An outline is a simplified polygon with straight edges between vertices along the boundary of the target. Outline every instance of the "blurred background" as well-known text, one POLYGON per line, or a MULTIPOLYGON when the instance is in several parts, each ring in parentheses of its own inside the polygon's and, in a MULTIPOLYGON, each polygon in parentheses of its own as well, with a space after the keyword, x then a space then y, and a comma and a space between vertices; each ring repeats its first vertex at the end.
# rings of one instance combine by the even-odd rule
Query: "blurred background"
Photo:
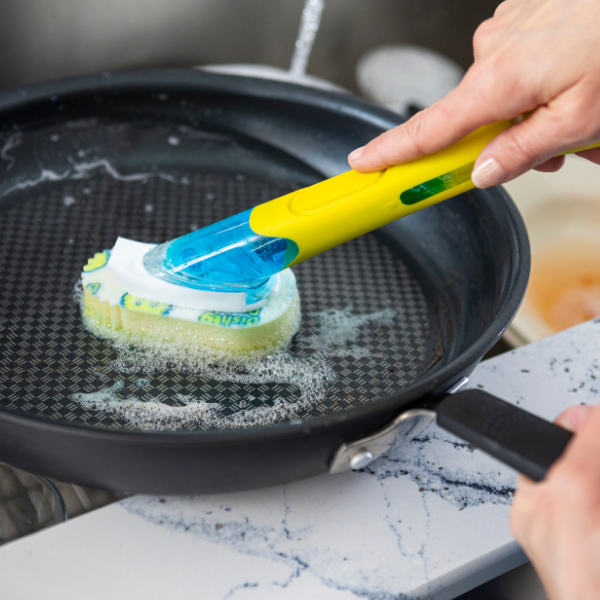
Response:
MULTIPOLYGON (((287 68, 292 56, 304 0, 28 0, 10 1, 3 0, 0 24, 0 88, 4 89, 52 79, 109 71, 222 63, 257 63, 287 68)), ((491 16, 499 2, 490 0, 327 0, 308 69, 309 73, 357 92, 355 69, 358 59, 368 50, 384 44, 417 44, 443 53, 465 68, 472 63, 472 34, 480 22, 491 16)))

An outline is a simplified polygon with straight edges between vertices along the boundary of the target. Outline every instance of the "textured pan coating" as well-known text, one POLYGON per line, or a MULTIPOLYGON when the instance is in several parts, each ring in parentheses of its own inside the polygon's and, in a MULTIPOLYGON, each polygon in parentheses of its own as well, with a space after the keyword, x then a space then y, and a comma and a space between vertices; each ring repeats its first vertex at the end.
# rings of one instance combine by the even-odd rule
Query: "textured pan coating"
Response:
MULTIPOLYGON (((176 237, 192 228, 204 226, 304 184, 282 179, 267 179, 243 173, 228 174, 169 171, 165 177, 133 178, 129 181, 117 180, 103 166, 90 172, 88 179, 40 185, 12 193, 19 200, 4 211, 0 220, 0 270, 4 285, 0 306, 4 318, 0 339, 4 351, 0 357, 0 402, 10 410, 88 426, 115 429, 131 429, 131 425, 112 414, 84 409, 73 400, 74 393, 89 393, 124 380, 123 398, 134 394, 144 400, 155 398, 176 406, 181 393, 217 400, 226 406, 226 414, 234 414, 241 406, 258 408, 268 406, 279 396, 295 401, 299 391, 290 385, 268 384, 257 387, 199 378, 177 366, 149 377, 150 385, 142 389, 135 383, 144 373, 125 374, 112 368, 116 355, 109 345, 84 329, 73 293, 82 265, 100 248, 110 247, 119 234, 151 243, 176 237), (18 276, 13 278, 11 265, 19 265, 18 276), (45 261, 32 260, 33 256, 45 256, 45 261)), ((417 277, 397 254, 370 234, 295 267, 302 303, 303 323, 291 349, 292 356, 307 358, 314 352, 304 341, 319 333, 319 320, 314 314, 331 308, 343 309, 351 305, 353 314, 364 314, 393 307, 397 314, 392 327, 369 325, 362 328, 358 344, 373 356, 358 360, 349 357, 332 357, 328 362, 338 375, 323 402, 302 416, 309 418, 337 412, 396 392, 425 373, 442 356, 442 337, 430 327, 431 315, 417 277)), ((118 146, 140 131, 134 126, 96 123, 74 130, 88 142, 108 138, 118 146)), ((69 135, 65 128, 47 131, 47 137, 69 135)), ((194 139, 195 146, 204 144, 209 152, 214 142, 194 139)), ((163 131, 160 136, 166 138, 173 132, 163 131)))

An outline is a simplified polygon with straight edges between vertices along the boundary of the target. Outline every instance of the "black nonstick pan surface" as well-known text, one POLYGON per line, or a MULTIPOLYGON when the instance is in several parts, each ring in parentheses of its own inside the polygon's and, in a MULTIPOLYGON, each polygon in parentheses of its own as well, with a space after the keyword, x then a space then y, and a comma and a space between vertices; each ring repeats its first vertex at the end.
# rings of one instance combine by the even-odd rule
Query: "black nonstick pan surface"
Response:
MULTIPOLYGON (((386 426, 406 409, 441 409, 440 399, 472 369, 508 326, 522 300, 529 272, 529 249, 523 222, 511 201, 501 189, 471 192, 418 213, 294 267, 302 300, 303 322, 286 359, 296 377, 251 379, 256 369, 225 381, 189 364, 164 361, 154 370, 135 362, 135 348, 121 354, 86 331, 81 323, 76 286, 83 264, 97 252, 113 246, 118 235, 157 244, 348 169, 346 154, 400 121, 400 117, 350 96, 280 82, 183 70, 104 75, 42 85, 0 94, 0 459, 32 471, 91 486, 150 493, 214 492, 267 486, 327 472, 340 447, 386 426), (190 402, 211 403, 211 411, 180 417, 190 402), (334 339, 320 345, 327 326, 334 327, 334 339), (308 400, 302 385, 315 385, 317 392, 308 400), (147 417, 158 405, 162 418, 147 417), (315 381, 306 375, 315 368, 315 381)), ((487 404, 489 397, 455 394, 454 404, 464 397, 487 418, 495 409, 487 404)), ((457 425, 482 432, 477 414, 474 423, 457 425)), ((448 416, 450 430, 464 411, 448 416)))

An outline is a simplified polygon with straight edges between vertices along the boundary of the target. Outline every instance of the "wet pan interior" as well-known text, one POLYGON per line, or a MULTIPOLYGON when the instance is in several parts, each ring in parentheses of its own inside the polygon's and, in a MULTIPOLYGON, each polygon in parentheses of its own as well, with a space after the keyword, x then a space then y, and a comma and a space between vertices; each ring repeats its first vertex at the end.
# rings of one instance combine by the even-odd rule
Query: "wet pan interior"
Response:
POLYGON ((142 86, 106 85, 89 93, 75 89, 61 94, 42 94, 19 106, 10 98, 3 103, 0 174, 0 408, 14 415, 98 430, 139 431, 141 421, 121 412, 95 409, 76 400, 80 395, 118 388, 113 397, 182 408, 188 400, 218 403, 220 419, 169 419, 163 423, 167 430, 187 432, 227 427, 229 417, 271 407, 278 400, 292 407, 265 424, 317 420, 415 390, 425 378, 431 388, 447 385, 449 367, 455 376, 478 359, 465 355, 478 343, 480 356, 509 322, 513 306, 505 307, 514 281, 523 277, 514 271, 520 249, 513 233, 516 216, 509 200, 498 191, 469 193, 350 242, 295 267, 302 303, 303 324, 292 344, 289 358, 299 369, 317 359, 332 373, 318 402, 302 403, 302 392, 291 381, 251 384, 215 380, 192 372, 185 364, 172 364, 157 373, 144 373, 121 364, 113 348, 84 330, 74 292, 83 265, 95 253, 113 245, 118 235, 157 244, 347 169, 346 153, 393 124, 394 116, 354 100, 307 90, 291 100, 273 99, 272 88, 286 90, 285 84, 245 82, 263 91, 244 94, 235 78, 192 74, 193 86, 164 82, 160 86, 141 75, 142 86), (356 338, 344 336, 320 349, 313 343, 336 314, 342 331, 347 324, 356 326, 356 338), (340 110, 339 103, 352 105, 354 111, 340 110))
MULTIPOLYGON (((134 426, 115 413, 82 408, 72 397, 112 387, 121 381, 125 384, 115 397, 148 400, 154 398, 170 406, 184 406, 176 397, 181 394, 223 404, 223 415, 272 405, 278 397, 294 404, 300 391, 292 384, 241 384, 217 381, 195 375, 186 365, 174 364, 160 373, 123 372, 110 345, 85 331, 73 290, 84 263, 97 252, 113 246, 117 236, 156 243, 174 238, 302 186, 310 175, 288 166, 279 178, 245 170, 243 154, 253 152, 228 134, 218 139, 199 128, 191 129, 151 122, 123 123, 100 120, 69 121, 22 133, 19 146, 9 151, 16 171, 25 153, 38 153, 40 169, 57 174, 85 172, 85 178, 35 183, 40 173, 31 172, 23 188, 8 193, 0 224, 0 279, 3 291, 0 307, 2 318, 0 370, 0 395, 4 408, 37 417, 111 429, 134 426), (166 153, 191 151, 201 154, 228 153, 230 173, 162 167, 159 156, 153 164, 129 165, 126 171, 118 155, 106 156, 111 144, 138 155, 136 137, 166 153), (57 166, 51 144, 64 150, 67 163, 57 166)), ((365 357, 343 356, 350 348, 349 343, 336 344, 328 361, 337 374, 322 401, 299 413, 296 418, 311 418, 395 393, 421 376, 441 358, 444 345, 441 327, 431 325, 434 315, 423 294, 423 274, 409 268, 399 255, 370 234, 296 267, 304 320, 289 352, 292 358, 306 359, 318 352, 304 341, 318 335, 322 319, 313 315, 332 308, 354 315, 371 315, 387 309, 393 315, 388 325, 367 320, 352 348, 360 348, 365 357)), ((182 424, 180 428, 208 427, 201 421, 182 424)), ((268 158, 271 169, 277 157, 268 158)), ((315 172, 310 183, 320 178, 315 172)))

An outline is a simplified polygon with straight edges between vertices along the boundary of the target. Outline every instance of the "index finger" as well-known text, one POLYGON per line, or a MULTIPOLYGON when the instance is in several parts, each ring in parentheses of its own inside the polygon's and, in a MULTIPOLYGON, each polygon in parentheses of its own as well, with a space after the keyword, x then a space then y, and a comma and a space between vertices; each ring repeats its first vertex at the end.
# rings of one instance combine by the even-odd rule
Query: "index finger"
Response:
POLYGON ((490 92, 495 87, 489 79, 490 67, 482 68, 478 66, 469 70, 458 87, 441 100, 415 115, 405 123, 380 135, 365 146, 354 151, 348 158, 351 167, 357 171, 366 172, 381 170, 394 165, 404 163, 441 150, 463 138, 481 126, 500 120, 517 116, 505 114, 509 108, 498 95, 490 92))

